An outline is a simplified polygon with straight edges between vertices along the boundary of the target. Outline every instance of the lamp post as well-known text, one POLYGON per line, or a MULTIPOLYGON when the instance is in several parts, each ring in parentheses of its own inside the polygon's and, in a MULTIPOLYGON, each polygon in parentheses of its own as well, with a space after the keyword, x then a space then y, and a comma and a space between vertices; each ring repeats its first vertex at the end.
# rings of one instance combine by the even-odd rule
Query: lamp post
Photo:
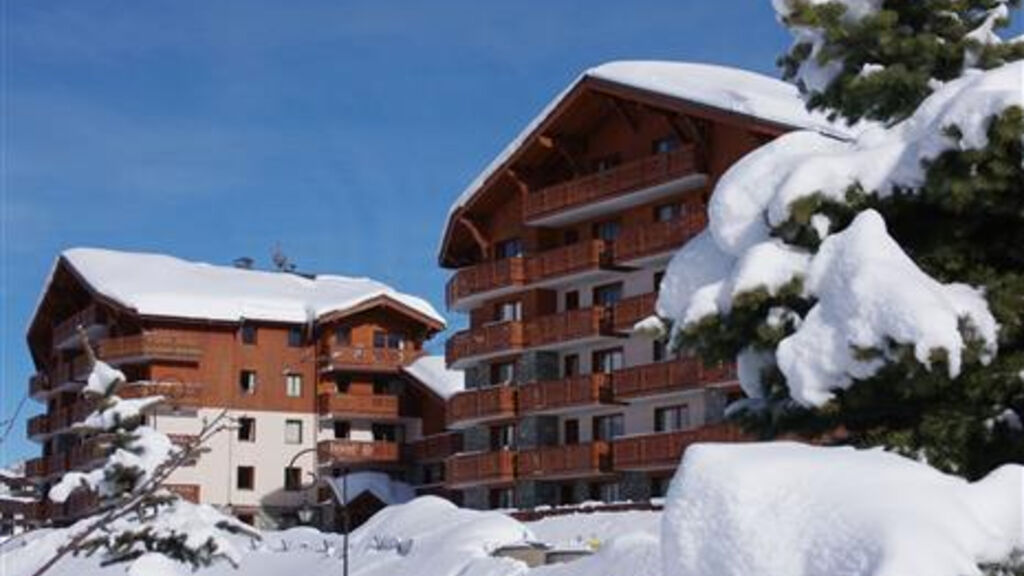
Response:
POLYGON ((337 478, 340 471, 342 480, 341 498, 342 502, 343 534, 343 576, 348 576, 348 550, 349 552, 348 540, 350 528, 349 503, 348 499, 347 480, 349 472, 348 467, 341 471, 335 467, 333 476, 337 478))

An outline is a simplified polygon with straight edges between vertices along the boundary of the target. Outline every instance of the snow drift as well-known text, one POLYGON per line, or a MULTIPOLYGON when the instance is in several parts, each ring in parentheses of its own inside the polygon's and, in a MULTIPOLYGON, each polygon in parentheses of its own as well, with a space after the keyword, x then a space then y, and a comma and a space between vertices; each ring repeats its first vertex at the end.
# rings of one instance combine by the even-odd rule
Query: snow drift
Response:
POLYGON ((979 576, 978 564, 1005 560, 1014 549, 1024 548, 1023 505, 1024 466, 1004 466, 975 484, 941 473, 928 466, 879 449, 825 448, 786 442, 757 444, 701 444, 688 449, 668 494, 663 520, 662 553, 665 576, 946 576, 979 576))

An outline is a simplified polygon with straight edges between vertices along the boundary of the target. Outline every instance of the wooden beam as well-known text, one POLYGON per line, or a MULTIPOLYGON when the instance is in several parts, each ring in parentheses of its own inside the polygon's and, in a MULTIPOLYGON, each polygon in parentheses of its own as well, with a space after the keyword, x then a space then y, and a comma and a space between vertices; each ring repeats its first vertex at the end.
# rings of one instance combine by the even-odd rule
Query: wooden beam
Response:
POLYGON ((516 170, 509 168, 507 171, 508 176, 513 180, 520 192, 520 193, 524 200, 526 196, 529 192, 529 187, 516 170))
POLYGON ((615 110, 627 123, 633 133, 637 133, 639 129, 638 121, 634 116, 627 108, 623 101, 617 98, 610 96, 608 96, 615 110))
POLYGON ((458 222, 464 226, 465 226, 479 246, 484 257, 487 258, 490 256, 490 244, 485 237, 473 222, 464 216, 458 216, 458 222))
POLYGON ((542 147, 552 149, 558 153, 568 164, 574 176, 578 176, 584 173, 573 154, 568 148, 563 138, 555 136, 545 135, 541 135, 538 140, 542 147))

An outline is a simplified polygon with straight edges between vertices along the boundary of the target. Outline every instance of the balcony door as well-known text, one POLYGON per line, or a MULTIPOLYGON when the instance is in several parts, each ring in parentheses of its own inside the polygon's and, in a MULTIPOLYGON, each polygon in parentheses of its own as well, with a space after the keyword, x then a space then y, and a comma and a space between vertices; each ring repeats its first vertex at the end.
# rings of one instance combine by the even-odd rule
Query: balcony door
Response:
POLYGON ((592 373, 600 373, 609 374, 624 367, 623 348, 617 348, 594 351, 592 358, 592 373))

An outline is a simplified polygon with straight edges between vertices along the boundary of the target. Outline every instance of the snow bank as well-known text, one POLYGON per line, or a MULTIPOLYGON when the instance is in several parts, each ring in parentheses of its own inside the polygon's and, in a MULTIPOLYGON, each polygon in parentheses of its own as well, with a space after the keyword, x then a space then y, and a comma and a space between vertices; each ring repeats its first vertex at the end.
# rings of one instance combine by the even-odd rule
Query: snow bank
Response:
POLYGON ((430 389, 438 396, 446 400, 465 389, 464 374, 461 370, 448 370, 444 356, 425 356, 402 368, 405 372, 430 389))
POLYGON ((135 253, 89 248, 75 248, 64 251, 61 256, 96 292, 144 315, 229 321, 246 319, 304 323, 326 313, 347 310, 379 297, 388 297, 442 324, 445 320, 429 303, 420 298, 399 292, 386 285, 371 279, 324 275, 311 279, 295 274, 242 269, 187 261, 163 254, 135 253))
POLYGON ((665 576, 908 576, 978 576, 977 564, 1005 560, 1014 548, 1024 548, 1024 466, 1004 466, 975 484, 940 473, 926 465, 877 449, 861 451, 850 448, 822 448, 793 443, 767 443, 759 444, 701 444, 688 449, 670 489, 663 519, 662 553, 665 576))

